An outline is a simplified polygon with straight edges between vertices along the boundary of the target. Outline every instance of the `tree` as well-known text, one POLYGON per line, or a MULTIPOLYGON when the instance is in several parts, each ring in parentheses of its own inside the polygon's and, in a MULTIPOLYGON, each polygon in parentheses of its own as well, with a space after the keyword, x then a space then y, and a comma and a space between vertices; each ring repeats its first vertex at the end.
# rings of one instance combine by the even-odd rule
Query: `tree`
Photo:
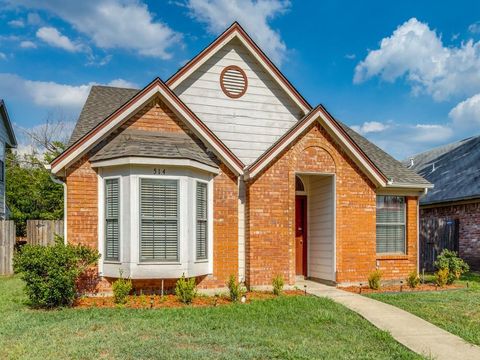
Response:
POLYGON ((44 124, 30 129, 21 129, 31 141, 31 152, 23 155, 13 151, 6 152, 6 197, 7 205, 10 211, 10 218, 16 222, 17 236, 26 236, 26 221, 35 219, 46 220, 63 219, 64 194, 62 185, 53 181, 50 173, 44 166, 49 163, 65 149, 65 145, 68 134, 68 123, 61 119, 54 120, 50 114, 44 124))

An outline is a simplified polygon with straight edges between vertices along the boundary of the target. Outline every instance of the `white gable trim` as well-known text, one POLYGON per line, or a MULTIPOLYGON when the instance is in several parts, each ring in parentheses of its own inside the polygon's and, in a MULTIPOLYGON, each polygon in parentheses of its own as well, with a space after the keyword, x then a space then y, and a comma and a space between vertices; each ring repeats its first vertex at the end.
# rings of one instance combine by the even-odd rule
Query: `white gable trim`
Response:
POLYGON ((269 74, 288 95, 302 111, 306 115, 312 108, 303 100, 299 94, 292 90, 293 86, 289 85, 286 79, 282 79, 282 76, 279 76, 279 70, 275 71, 274 65, 265 57, 261 55, 260 50, 251 45, 254 44, 252 40, 248 41, 247 36, 241 29, 239 25, 235 23, 234 25, 225 31, 225 37, 222 39, 222 35, 213 43, 192 60, 192 64, 187 64, 184 69, 179 70, 179 75, 174 74, 166 83, 171 89, 175 89, 180 84, 207 61, 217 52, 233 39, 236 38, 240 41, 269 74))
POLYGON ((174 112, 178 116, 194 131, 197 136, 208 144, 220 159, 234 171, 237 175, 243 172, 243 164, 238 160, 234 161, 229 153, 219 145, 220 141, 213 141, 211 134, 200 126, 201 121, 196 121, 186 107, 179 106, 180 100, 164 86, 160 86, 160 80, 156 79, 153 83, 146 87, 141 96, 136 99, 131 103, 126 104, 124 109, 119 112, 112 115, 87 134, 76 144, 72 146, 71 150, 68 149, 51 163, 51 169, 52 173, 56 174, 72 163, 98 143, 103 138, 121 125, 125 120, 129 118, 145 105, 151 98, 158 94, 174 112))
POLYGON ((186 159, 160 158, 133 156, 129 157, 123 157, 114 159, 94 161, 92 163, 92 167, 105 167, 127 165, 150 165, 171 166, 188 167, 197 169, 202 170, 206 172, 217 174, 219 173, 219 169, 215 167, 194 160, 186 159))
POLYGON ((365 157, 338 128, 320 107, 317 107, 302 121, 281 139, 268 151, 247 169, 246 178, 253 178, 257 175, 283 151, 304 131, 313 123, 317 121, 342 145, 349 155, 361 168, 375 184, 384 187, 388 184, 385 179, 372 164, 366 161, 365 157))

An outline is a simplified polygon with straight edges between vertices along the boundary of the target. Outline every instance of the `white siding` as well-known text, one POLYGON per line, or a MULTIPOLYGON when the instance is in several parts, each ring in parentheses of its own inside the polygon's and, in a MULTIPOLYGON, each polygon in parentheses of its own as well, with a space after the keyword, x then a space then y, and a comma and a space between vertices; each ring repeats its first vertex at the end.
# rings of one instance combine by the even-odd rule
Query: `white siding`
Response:
POLYGON ((308 221, 308 276, 315 278, 334 281, 335 280, 334 273, 334 234, 335 218, 334 213, 335 209, 334 204, 334 176, 309 176, 308 203, 309 216, 308 221))
POLYGON ((173 90, 218 137, 247 165, 251 163, 292 126, 297 120, 303 116, 301 110, 288 96, 239 41, 235 39, 228 43, 173 90), (246 93, 238 99, 229 98, 223 92, 220 86, 220 73, 227 65, 237 65, 245 71, 248 79, 248 87, 246 93))

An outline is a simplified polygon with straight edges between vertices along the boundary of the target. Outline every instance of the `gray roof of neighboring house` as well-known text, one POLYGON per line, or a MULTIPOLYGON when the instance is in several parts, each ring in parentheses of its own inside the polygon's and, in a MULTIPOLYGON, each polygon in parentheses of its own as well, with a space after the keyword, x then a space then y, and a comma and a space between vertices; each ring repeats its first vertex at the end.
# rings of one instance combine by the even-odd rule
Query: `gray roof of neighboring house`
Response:
MULTIPOLYGON (((121 106, 127 102, 140 91, 136 89, 130 89, 102 86, 92 86, 91 91, 83 108, 71 137, 68 145, 70 146, 94 128, 121 106)), ((423 178, 407 168, 401 163, 359 134, 346 125, 337 120, 350 137, 380 171, 384 174, 387 179, 391 179, 394 183, 401 183, 423 185, 431 184, 423 178)))
POLYGON ((69 141, 68 146, 72 145, 82 137, 91 131, 107 117, 137 94, 140 90, 136 89, 130 89, 96 85, 92 87, 85 104, 81 112, 75 127, 69 141))
POLYGON ((471 199, 476 198, 480 198, 480 136, 475 136, 453 143, 432 149, 432 150, 415 155, 403 163, 409 164, 413 158, 413 166, 410 168, 418 173, 434 184, 434 188, 428 191, 427 195, 421 199, 421 204, 429 204, 471 199))
POLYGON ((124 157, 149 157, 156 158, 185 159, 194 160, 210 166, 217 167, 214 155, 208 152, 203 145, 196 142, 188 135, 180 133, 156 132, 141 130, 133 130, 127 129, 115 137, 92 156, 91 161, 96 161, 109 160, 124 157))
POLYGON ((0 110, 1 118, 3 119, 5 128, 6 128, 8 135, 9 138, 7 142, 7 145, 14 148, 17 146, 17 142, 16 138, 11 121, 9 117, 7 109, 5 103, 3 99, 0 99, 0 110))
POLYGON ((409 184, 430 185, 430 182, 415 172, 409 169, 399 161, 395 159, 387 153, 343 123, 337 120, 337 121, 354 142, 356 143, 365 154, 384 175, 389 180, 393 181, 392 185, 399 184, 409 184))

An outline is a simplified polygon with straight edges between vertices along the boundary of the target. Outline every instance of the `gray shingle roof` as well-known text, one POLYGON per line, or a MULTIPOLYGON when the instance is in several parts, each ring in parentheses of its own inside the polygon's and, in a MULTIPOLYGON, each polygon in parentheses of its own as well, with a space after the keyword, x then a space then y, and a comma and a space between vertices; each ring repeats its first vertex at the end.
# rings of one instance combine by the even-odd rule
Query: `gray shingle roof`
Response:
POLYGON ((407 184, 430 185, 430 182, 415 172, 409 169, 403 164, 395 159, 387 153, 343 123, 337 120, 337 121, 351 138, 360 148, 386 178, 393 181, 392 185, 399 184, 407 184))
MULTIPOLYGON (((434 184, 434 189, 429 190, 428 194, 421 199, 421 204, 428 204, 469 199, 480 197, 480 136, 476 136, 443 146, 412 156, 414 165, 410 168, 418 173, 434 184)), ((410 164, 410 159, 405 161, 405 164, 410 164)))
POLYGON ((194 141, 189 135, 180 133, 154 132, 142 130, 133 130, 127 129, 114 138, 92 156, 91 161, 109 160, 124 157, 144 157, 194 160, 210 166, 217 167, 214 156, 206 150, 204 146, 194 141))
POLYGON ((91 90, 70 138, 68 146, 70 146, 93 129, 107 117, 137 94, 140 90, 136 89, 119 88, 106 86, 92 86, 91 90))

